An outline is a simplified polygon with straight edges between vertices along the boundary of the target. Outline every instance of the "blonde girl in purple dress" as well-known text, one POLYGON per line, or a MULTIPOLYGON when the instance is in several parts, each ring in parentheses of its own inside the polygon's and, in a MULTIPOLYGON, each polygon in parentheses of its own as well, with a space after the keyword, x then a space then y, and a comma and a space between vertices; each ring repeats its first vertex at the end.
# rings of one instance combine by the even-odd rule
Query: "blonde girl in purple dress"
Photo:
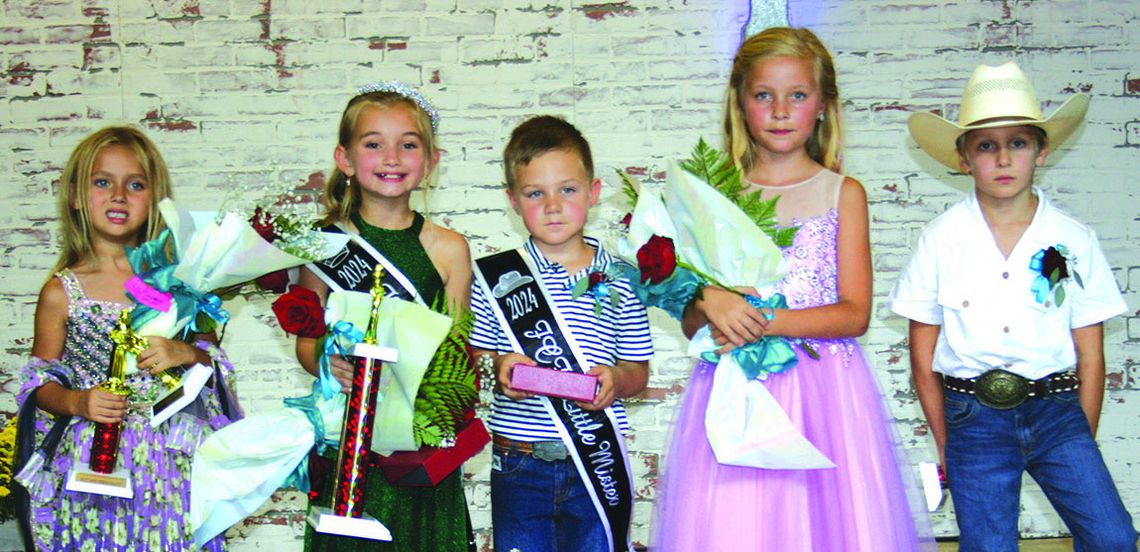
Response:
MULTIPOLYGON (((140 131, 131 127, 107 127, 85 138, 73 151, 60 178, 59 216, 62 250, 52 274, 40 292, 35 314, 33 358, 21 371, 21 388, 17 397, 22 414, 34 419, 34 436, 30 443, 38 449, 16 477, 30 494, 26 546, 39 550, 190 550, 193 541, 186 515, 189 510, 189 475, 192 452, 206 433, 227 423, 217 391, 230 367, 210 340, 194 343, 148 336, 146 349, 138 355, 139 371, 125 380, 132 393, 128 399, 95 387, 106 378, 113 347, 109 335, 121 310, 135 307, 124 291, 124 283, 134 275, 125 250, 156 237, 163 228, 156 204, 171 194, 168 170, 155 145, 140 131), (135 495, 129 499, 64 490, 64 482, 73 465, 87 466, 94 424, 122 422, 118 467, 131 473, 135 495), (219 360, 213 388, 207 386, 198 402, 154 429, 149 424, 149 407, 164 388, 157 375, 172 367, 199 362, 208 365, 219 360), (57 447, 44 447, 45 436, 57 424, 65 424, 57 447)), ((221 535, 203 549, 220 551, 225 545, 221 535)))

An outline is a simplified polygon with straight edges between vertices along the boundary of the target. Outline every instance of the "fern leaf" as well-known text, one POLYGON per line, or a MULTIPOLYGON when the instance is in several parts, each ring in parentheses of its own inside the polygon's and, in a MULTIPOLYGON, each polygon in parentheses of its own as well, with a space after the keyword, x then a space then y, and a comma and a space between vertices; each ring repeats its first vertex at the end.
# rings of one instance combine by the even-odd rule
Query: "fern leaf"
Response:
POLYGON ((616 171, 621 181, 623 194, 629 203, 631 211, 637 203, 639 195, 639 187, 636 180, 623 170, 617 169, 616 171))

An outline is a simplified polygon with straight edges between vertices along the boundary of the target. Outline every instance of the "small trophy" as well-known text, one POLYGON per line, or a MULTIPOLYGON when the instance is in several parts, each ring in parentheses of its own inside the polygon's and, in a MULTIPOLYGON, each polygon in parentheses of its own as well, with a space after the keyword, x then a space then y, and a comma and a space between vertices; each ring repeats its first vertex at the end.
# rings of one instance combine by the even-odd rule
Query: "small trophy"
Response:
POLYGON ((333 488, 332 508, 312 506, 308 516, 309 523, 319 532, 376 540, 391 541, 391 533, 381 522, 364 513, 363 493, 366 481, 367 455, 371 447, 373 422, 375 417, 382 362, 394 362, 399 356, 395 349, 379 346, 377 336, 380 306, 384 296, 384 289, 381 283, 383 268, 377 264, 374 274, 374 283, 371 290, 372 304, 368 326, 362 342, 355 346, 352 355, 355 366, 351 392, 347 401, 333 488))
MULTIPOLYGON (((65 488, 69 490, 127 498, 133 498, 133 486, 128 472, 124 469, 116 470, 122 421, 114 423, 95 423, 93 441, 91 445, 88 467, 75 466, 69 474, 65 488)), ((102 389, 125 398, 131 394, 125 383, 125 373, 128 364, 134 361, 134 356, 145 350, 147 343, 145 338, 135 333, 131 328, 130 311, 124 308, 120 313, 117 323, 109 336, 114 345, 108 379, 99 385, 102 389)))

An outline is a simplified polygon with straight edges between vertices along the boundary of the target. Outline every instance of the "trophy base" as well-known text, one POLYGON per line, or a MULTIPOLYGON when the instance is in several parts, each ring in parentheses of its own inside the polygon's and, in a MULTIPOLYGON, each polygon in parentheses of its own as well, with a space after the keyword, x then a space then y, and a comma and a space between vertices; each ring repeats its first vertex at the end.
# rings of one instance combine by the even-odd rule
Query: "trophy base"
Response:
POLYGON ((333 515, 331 508, 316 506, 311 507, 307 516, 307 520, 317 532, 381 541, 392 541, 391 531, 379 521, 366 514, 360 518, 333 515))
POLYGON ((213 372, 211 368, 199 363, 192 366, 182 375, 180 385, 168 391, 158 398, 151 408, 151 416, 150 423, 151 427, 156 427, 173 416, 195 400, 209 379, 213 372))
POLYGON ((931 462, 920 462, 919 469, 925 500, 928 512, 934 512, 940 507, 943 501, 944 497, 943 489, 939 475, 939 469, 938 464, 931 462))
POLYGON ((69 473, 65 486, 65 490, 110 496, 128 499, 133 498, 133 485, 128 471, 124 469, 117 470, 109 474, 97 473, 85 467, 75 467, 69 473))

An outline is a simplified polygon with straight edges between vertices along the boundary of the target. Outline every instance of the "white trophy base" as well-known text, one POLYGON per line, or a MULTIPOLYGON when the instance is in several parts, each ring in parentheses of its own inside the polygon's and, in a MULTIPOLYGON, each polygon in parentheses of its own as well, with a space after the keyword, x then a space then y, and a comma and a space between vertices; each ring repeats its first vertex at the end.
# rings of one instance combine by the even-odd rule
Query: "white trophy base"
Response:
POLYGON ((929 513, 937 510, 943 502, 944 495, 938 471, 938 464, 931 462, 920 462, 919 469, 926 505, 929 513))
POLYGON ((65 485, 65 490, 110 496, 128 499, 133 498, 133 487, 128 470, 120 469, 108 474, 97 473, 85 467, 76 467, 70 471, 65 485))
POLYGON ((392 541, 392 534, 387 527, 377 520, 366 514, 360 518, 333 515, 331 508, 316 506, 311 507, 307 516, 307 520, 317 532, 382 541, 392 541))
POLYGON ((151 418, 150 423, 151 427, 156 427, 180 411, 195 400, 213 373, 212 369, 198 362, 182 374, 181 385, 164 393, 151 408, 151 418))

